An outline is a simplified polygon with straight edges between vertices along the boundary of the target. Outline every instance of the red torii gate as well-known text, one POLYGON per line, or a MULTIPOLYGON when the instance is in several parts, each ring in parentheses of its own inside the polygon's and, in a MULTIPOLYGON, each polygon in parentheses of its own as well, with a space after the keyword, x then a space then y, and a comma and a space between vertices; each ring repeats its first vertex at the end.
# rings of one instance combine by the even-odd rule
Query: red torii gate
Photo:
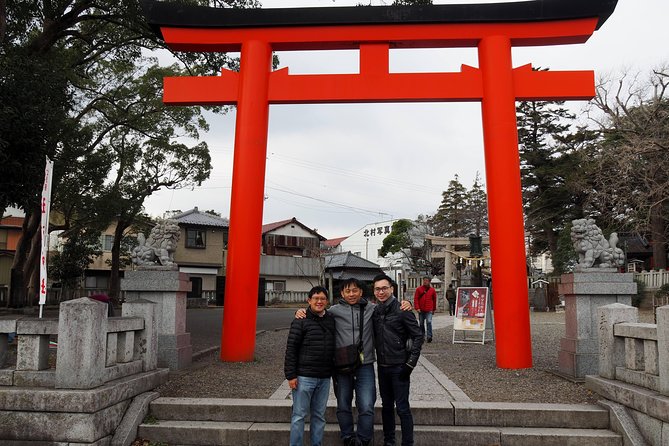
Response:
POLYGON ((595 96, 593 71, 552 72, 533 71, 529 65, 513 69, 511 47, 584 43, 615 9, 617 0, 537 0, 530 2, 468 5, 438 5, 419 7, 346 7, 231 10, 189 6, 145 1, 143 5, 150 23, 172 49, 181 51, 242 52, 240 73, 223 69, 221 76, 164 78, 164 103, 171 105, 237 104, 237 110, 224 319, 220 358, 225 361, 252 361, 254 357, 257 297, 269 110, 269 104, 460 101, 481 101, 482 107, 491 251, 495 285, 495 315, 497 366, 503 368, 531 368, 532 362, 523 216, 515 104, 517 100, 587 100, 595 96), (444 48, 448 47, 478 47, 479 69, 463 65, 460 73, 389 73, 389 48, 444 48), (272 51, 319 50, 329 49, 360 49, 360 74, 290 75, 287 68, 272 72, 272 51))

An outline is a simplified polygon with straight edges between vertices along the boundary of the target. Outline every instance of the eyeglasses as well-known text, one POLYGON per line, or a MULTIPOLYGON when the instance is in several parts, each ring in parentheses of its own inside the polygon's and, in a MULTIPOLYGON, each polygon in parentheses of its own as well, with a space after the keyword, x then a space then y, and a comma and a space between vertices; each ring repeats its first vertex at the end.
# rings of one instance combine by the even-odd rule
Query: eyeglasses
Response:
POLYGON ((316 297, 312 296, 310 299, 310 300, 315 301, 327 301, 327 298, 323 297, 316 297))
POLYGON ((385 287, 376 287, 373 289, 374 293, 384 293, 388 291, 391 287, 387 286, 383 286, 385 287))
POLYGON ((351 287, 349 288, 345 288, 343 291, 344 294, 356 294, 359 292, 361 292, 361 289, 356 287, 351 287))

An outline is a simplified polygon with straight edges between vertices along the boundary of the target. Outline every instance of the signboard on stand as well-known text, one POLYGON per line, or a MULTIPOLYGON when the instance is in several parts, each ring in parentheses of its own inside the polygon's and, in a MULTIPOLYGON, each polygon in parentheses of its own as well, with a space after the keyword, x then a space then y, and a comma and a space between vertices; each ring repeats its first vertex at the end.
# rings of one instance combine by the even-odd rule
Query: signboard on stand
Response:
POLYGON ((456 293, 455 316, 453 330, 453 343, 485 343, 485 334, 487 326, 486 322, 489 316, 489 291, 487 287, 458 287, 456 293), (481 333, 481 337, 472 338, 468 339, 467 333, 471 333, 476 332, 481 333), (460 330, 463 334, 463 339, 456 340, 456 334, 460 330))

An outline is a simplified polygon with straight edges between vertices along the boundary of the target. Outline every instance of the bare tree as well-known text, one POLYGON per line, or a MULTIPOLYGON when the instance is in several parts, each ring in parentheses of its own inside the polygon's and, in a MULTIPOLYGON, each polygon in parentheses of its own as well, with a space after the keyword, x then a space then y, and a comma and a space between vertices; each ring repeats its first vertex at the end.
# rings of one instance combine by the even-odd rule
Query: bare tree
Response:
POLYGON ((589 201, 600 209, 606 208, 613 218, 639 232, 649 234, 656 268, 666 269, 667 265, 667 247, 669 219, 669 69, 665 66, 652 71, 649 76, 625 74, 618 80, 604 80, 597 86, 597 96, 593 103, 599 113, 597 117, 590 116, 599 126, 603 137, 596 154, 596 167, 593 171, 594 190, 589 201))

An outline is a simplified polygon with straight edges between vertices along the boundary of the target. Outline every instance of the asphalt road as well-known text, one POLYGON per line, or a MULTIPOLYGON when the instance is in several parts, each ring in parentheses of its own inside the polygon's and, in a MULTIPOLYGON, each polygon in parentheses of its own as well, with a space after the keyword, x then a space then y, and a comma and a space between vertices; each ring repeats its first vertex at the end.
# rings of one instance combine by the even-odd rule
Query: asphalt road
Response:
MULTIPOLYGON (((198 309, 187 309, 186 332, 190 333, 194 353, 215 346, 220 346, 221 335, 223 319, 223 308, 217 306, 216 308, 198 309)), ((290 325, 295 313, 295 308, 258 308, 257 312, 256 327, 256 331, 265 330, 270 330, 287 329, 290 325)))

